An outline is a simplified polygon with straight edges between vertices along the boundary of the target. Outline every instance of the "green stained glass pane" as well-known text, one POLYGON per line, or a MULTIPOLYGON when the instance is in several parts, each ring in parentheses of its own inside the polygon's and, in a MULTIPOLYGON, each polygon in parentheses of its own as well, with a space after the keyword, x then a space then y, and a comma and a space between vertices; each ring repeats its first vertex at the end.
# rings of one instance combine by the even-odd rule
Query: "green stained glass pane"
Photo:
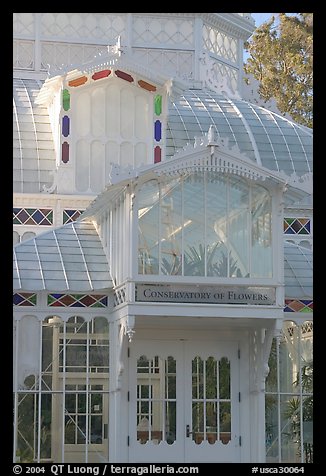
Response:
POLYGON ((71 297, 77 300, 78 300, 84 296, 83 294, 70 294, 71 297))
POLYGON ((53 211, 52 211, 47 215, 47 219, 52 223, 53 223, 53 211))
POLYGON ((51 296, 53 295, 48 295, 47 302, 48 305, 52 305, 51 304, 56 301, 56 299, 51 296))
POLYGON ((290 225, 297 219, 293 218, 285 218, 284 221, 289 225, 290 225))
POLYGON ((302 228, 299 232, 298 234, 309 234, 309 232, 305 229, 307 228, 302 228))
POLYGON ((299 311, 299 312, 304 313, 311 313, 312 311, 313 310, 307 307, 304 307, 304 308, 299 311))
POLYGON ((21 224, 21 221, 19 219, 15 218, 13 220, 13 224, 21 224))
POLYGON ((96 307, 94 308, 104 307, 104 305, 100 302, 96 301, 98 302, 95 302, 93 305, 92 303, 90 307, 96 307))
POLYGON ((160 95, 156 95, 154 101, 155 114, 158 115, 160 115, 162 111, 162 96, 160 95))
POLYGON ((31 209, 27 208, 29 209, 25 209, 26 212, 31 215, 37 210, 35 209, 31 209))
POLYGON ((36 305, 37 299, 37 295, 35 294, 33 295, 29 298, 29 301, 35 305, 36 305))
POLYGON ((63 108, 66 112, 67 111, 70 109, 70 94, 68 90, 66 89, 64 89, 62 95, 62 100, 63 108))

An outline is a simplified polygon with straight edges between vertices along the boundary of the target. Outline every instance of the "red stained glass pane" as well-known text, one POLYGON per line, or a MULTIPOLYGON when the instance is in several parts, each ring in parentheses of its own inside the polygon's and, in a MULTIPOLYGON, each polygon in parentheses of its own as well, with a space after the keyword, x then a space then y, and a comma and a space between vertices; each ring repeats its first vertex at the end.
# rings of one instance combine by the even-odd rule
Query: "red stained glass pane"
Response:
POLYGON ((72 296, 68 295, 63 296, 60 300, 65 306, 70 306, 73 302, 74 304, 75 300, 72 296))
POLYGON ((156 91, 156 86, 153 85, 142 80, 139 80, 138 82, 139 86, 149 91, 156 91))
POLYGON ((72 80, 68 82, 68 85, 72 87, 76 87, 85 84, 87 81, 88 80, 86 76, 83 76, 76 79, 72 80))
POLYGON ((81 302, 86 306, 88 307, 95 303, 97 299, 89 295, 86 296, 84 296, 81 300, 80 298, 80 302, 81 302))
POLYGON ((120 70, 116 70, 115 73, 116 76, 129 82, 133 82, 134 80, 132 76, 131 75, 120 70))
POLYGON ((102 78, 107 77, 111 74, 111 70, 101 70, 103 71, 99 71, 93 74, 92 77, 93 80, 97 80, 102 78))
POLYGON ((69 144, 67 142, 63 142, 62 145, 62 162, 64 163, 68 163, 69 161, 69 144))
POLYGON ((161 162, 161 148, 158 146, 157 145, 154 149, 154 163, 158 163, 161 162))

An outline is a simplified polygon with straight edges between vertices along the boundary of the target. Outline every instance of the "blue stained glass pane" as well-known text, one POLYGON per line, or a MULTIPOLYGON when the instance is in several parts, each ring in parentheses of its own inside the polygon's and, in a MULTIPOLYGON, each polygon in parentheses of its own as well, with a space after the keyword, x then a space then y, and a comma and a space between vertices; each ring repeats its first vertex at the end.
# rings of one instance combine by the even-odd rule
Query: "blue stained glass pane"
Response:
POLYGON ((302 300, 301 298, 300 302, 306 305, 312 304, 310 303, 313 301, 309 300, 302 300))
POLYGON ((100 299, 100 301, 103 305, 107 306, 107 297, 104 297, 100 299))
POLYGON ((62 294, 55 294, 51 293, 53 294, 49 295, 57 299, 61 298, 64 294, 60 293, 62 294))
POLYGON ((308 221, 305 226, 306 230, 310 233, 310 221, 308 221))
POLYGON ((76 302, 72 304, 68 307, 86 307, 80 302, 76 302))
POLYGON ((158 141, 162 140, 161 139, 161 122, 158 120, 156 120, 154 126, 155 130, 154 131, 155 140, 158 141))
POLYGON ((25 300, 25 298, 24 298, 18 294, 14 294, 13 297, 13 304, 16 305, 20 304, 21 302, 25 300))
POLYGON ((44 214, 42 213, 38 210, 37 210, 33 213, 32 217, 36 222, 37 223, 39 224, 44 218, 44 214))
POLYGON ((62 133, 64 137, 68 137, 68 136, 70 132, 70 121, 69 117, 65 115, 62 119, 62 133))
POLYGON ((285 234, 296 234, 294 230, 293 229, 289 227, 285 232, 285 234))

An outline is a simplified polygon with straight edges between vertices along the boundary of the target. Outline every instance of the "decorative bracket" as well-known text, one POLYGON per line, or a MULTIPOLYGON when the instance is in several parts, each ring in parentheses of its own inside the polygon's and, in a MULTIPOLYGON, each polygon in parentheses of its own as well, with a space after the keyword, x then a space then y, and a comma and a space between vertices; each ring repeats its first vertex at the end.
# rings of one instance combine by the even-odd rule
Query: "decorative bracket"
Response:
POLYGON ((253 376, 251 392, 256 394, 265 391, 265 380, 269 373, 269 369, 268 362, 273 338, 275 334, 275 330, 277 326, 273 326, 273 327, 261 329, 254 331, 252 338, 252 345, 251 345, 253 356, 252 354, 253 368, 253 376))

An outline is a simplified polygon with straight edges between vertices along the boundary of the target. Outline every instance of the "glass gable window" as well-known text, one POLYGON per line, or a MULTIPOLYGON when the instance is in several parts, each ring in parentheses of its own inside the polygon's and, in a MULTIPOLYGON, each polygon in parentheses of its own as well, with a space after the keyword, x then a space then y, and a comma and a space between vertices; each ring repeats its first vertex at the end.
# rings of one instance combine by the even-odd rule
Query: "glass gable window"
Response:
POLYGON ((240 277, 272 277, 271 206, 271 197, 266 189, 243 178, 210 171, 188 173, 185 177, 167 178, 163 181, 151 180, 141 186, 138 197, 138 274, 153 274, 195 276, 212 276, 233 278, 240 277))

